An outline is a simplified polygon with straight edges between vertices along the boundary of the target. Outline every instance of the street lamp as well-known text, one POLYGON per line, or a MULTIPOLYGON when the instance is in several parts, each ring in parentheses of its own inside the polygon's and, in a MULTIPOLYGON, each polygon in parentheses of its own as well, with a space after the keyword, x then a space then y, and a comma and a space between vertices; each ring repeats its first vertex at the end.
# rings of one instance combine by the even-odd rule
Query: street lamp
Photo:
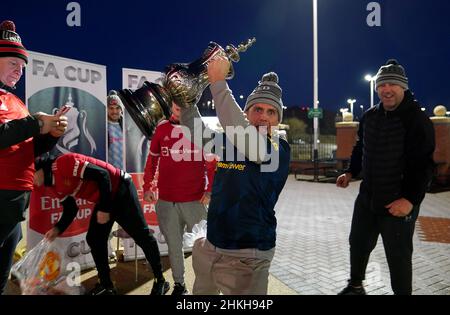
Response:
POLYGON ((350 111, 352 114, 353 116, 353 105, 356 101, 356 99, 349 99, 348 98, 347 103, 349 103, 350 107, 350 111))
MULTIPOLYGON (((319 103, 318 98, 318 15, 317 13, 318 9, 317 0, 312 0, 313 4, 313 98, 313 109, 318 110, 319 103)), ((318 150, 319 128, 319 124, 318 117, 314 116, 313 120, 314 142, 313 154, 314 166, 314 181, 318 180, 318 150)))
POLYGON ((376 78, 376 76, 373 76, 369 74, 368 73, 365 77, 365 80, 370 82, 370 102, 372 108, 374 105, 374 82, 376 78))
POLYGON ((241 95, 239 95, 240 102, 242 103, 244 99, 244 97, 241 93, 241 95))
POLYGON ((360 105, 361 113, 361 118, 363 116, 364 112, 364 105, 360 105))

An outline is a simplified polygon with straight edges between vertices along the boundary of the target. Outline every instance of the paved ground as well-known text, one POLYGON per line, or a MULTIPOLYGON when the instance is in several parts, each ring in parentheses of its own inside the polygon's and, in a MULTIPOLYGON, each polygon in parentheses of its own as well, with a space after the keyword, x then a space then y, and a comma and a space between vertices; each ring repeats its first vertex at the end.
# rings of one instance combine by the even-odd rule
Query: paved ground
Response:
MULTIPOLYGON (((276 207, 278 222, 277 250, 270 272, 278 279, 299 294, 335 294, 345 286, 349 271, 349 253, 348 238, 354 201, 359 187, 359 182, 354 182, 346 189, 339 189, 333 184, 296 181, 291 175, 276 207)), ((414 275, 413 294, 429 294, 450 295, 450 244, 422 241, 416 231, 414 239, 415 251, 413 257, 414 275)), ((369 294, 392 294, 388 269, 383 247, 380 238, 376 248, 372 253, 367 272, 366 289, 369 294)), ((436 194, 427 194, 419 215, 450 219, 450 191, 436 194)))
MULTIPOLYGON (((333 184, 298 181, 291 175, 276 207, 278 222, 278 234, 276 254, 271 267, 271 275, 269 281, 269 294, 278 295, 298 294, 303 295, 312 295, 335 294, 345 286, 349 270, 349 260, 348 237, 354 200, 357 194, 359 182, 354 182, 346 189, 339 189, 333 184)), ((415 252, 413 257, 414 271, 414 294, 427 294, 450 295, 450 244, 422 241, 422 232, 419 226, 414 238, 415 252)), ((139 282, 134 282, 134 262, 112 264, 112 275, 121 294, 149 294, 153 280, 144 263, 139 261, 139 282)), ((366 289, 369 294, 391 294, 389 275, 383 247, 380 240, 371 257, 367 272, 366 289)), ((422 207, 420 215, 429 217, 450 219, 450 191, 436 194, 427 194, 422 207)), ((83 274, 83 285, 89 288, 96 282, 95 271, 88 271, 83 274)), ((194 277, 191 266, 191 258, 188 254, 186 261, 186 281, 191 289, 194 277)), ((163 258, 166 278, 171 279, 170 265, 167 258, 163 258)), ((10 283, 8 294, 20 294, 18 288, 10 283)))

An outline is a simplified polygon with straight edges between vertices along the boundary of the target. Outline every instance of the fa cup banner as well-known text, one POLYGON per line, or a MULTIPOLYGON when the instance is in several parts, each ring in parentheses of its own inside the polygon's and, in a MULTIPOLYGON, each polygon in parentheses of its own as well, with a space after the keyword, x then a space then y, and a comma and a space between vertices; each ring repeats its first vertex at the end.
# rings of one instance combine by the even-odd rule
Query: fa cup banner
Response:
MULTIPOLYGON (((64 115, 68 117, 68 127, 66 132, 59 140, 52 152, 53 156, 71 152, 79 153, 106 161, 107 128, 106 130, 106 70, 105 66, 34 52, 30 52, 29 63, 26 69, 26 97, 28 109, 32 113, 39 111, 54 115, 63 105, 68 105, 71 109, 64 115)), ((42 187, 34 191, 31 197, 27 239, 27 246, 28 250, 32 248, 41 240, 43 236, 59 219, 62 213, 62 206, 60 201, 48 188, 42 187)), ((79 210, 74 221, 65 232, 54 241, 64 244, 67 256, 70 260, 80 263, 81 268, 93 267, 94 263, 85 239, 94 205, 88 201, 77 199, 79 210)))
MULTIPOLYGON (((143 173, 149 148, 149 141, 143 134, 137 126, 127 111, 125 111, 124 116, 125 157, 126 171, 131 174, 134 173, 143 173)), ((123 88, 134 90, 140 88, 145 81, 155 82, 162 76, 161 72, 122 68, 122 72, 123 88)))
MULTIPOLYGON (((155 207, 155 203, 149 203, 143 200, 144 193, 143 188, 143 174, 149 150, 149 139, 143 134, 127 111, 125 111, 124 120, 125 140, 126 154, 125 158, 126 164, 126 171, 131 174, 137 190, 139 199, 144 212, 144 216, 150 229, 157 241, 160 252, 163 256, 168 254, 168 248, 164 237, 159 228, 155 207)), ((141 88, 145 81, 154 83, 158 83, 160 78, 164 75, 160 72, 123 68, 122 74, 123 82, 123 89, 136 90, 141 88)), ((132 260, 135 256, 135 244, 133 240, 129 238, 123 239, 124 251, 124 260, 132 260)), ((136 252, 137 258, 143 258, 145 257, 141 249, 138 247, 136 252)), ((183 248, 185 252, 193 250, 190 246, 184 245, 183 248)), ((155 175, 157 178, 158 169, 155 175)))
MULTIPOLYGON (((159 250, 162 255, 167 255, 168 251, 167 245, 159 228, 154 203, 149 203, 143 200, 144 193, 142 188, 143 182, 143 174, 147 157, 149 150, 150 141, 144 135, 137 126, 127 111, 125 111, 124 116, 125 159, 126 171, 131 174, 138 193, 139 200, 143 209, 145 219, 158 243, 159 250)), ((145 81, 151 82, 155 82, 162 76, 161 72, 122 68, 123 89, 135 90, 140 88, 145 81)), ((128 261, 135 259, 135 244, 133 240, 129 238, 122 239, 124 250, 124 260, 128 261)), ((139 246, 136 253, 138 260, 146 257, 139 246)))

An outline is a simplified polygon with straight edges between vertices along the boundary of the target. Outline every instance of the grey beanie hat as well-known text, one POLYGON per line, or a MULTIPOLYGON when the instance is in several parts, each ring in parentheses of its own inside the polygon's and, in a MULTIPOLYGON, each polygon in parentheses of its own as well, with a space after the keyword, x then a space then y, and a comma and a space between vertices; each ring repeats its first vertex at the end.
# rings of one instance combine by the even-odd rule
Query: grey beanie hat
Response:
POLYGON ((117 91, 113 90, 110 90, 107 97, 107 106, 112 105, 116 105, 120 106, 121 109, 124 110, 124 106, 119 96, 118 95, 117 91))
POLYGON ((408 79, 406 76, 404 68, 394 59, 389 59, 384 66, 380 68, 376 76, 376 89, 378 89, 379 85, 387 83, 399 85, 406 90, 408 89, 408 79))
POLYGON ((279 122, 281 122, 283 117, 282 89, 278 84, 278 75, 274 72, 270 72, 263 75, 261 81, 258 82, 258 85, 248 97, 244 109, 244 113, 252 106, 258 103, 266 104, 274 106, 278 110, 279 122))

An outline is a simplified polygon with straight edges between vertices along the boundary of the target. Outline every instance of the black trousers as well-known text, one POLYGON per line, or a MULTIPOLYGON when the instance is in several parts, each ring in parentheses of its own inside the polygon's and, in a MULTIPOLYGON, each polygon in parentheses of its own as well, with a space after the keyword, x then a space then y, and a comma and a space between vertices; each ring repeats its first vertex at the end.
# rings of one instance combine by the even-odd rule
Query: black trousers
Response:
POLYGON ((105 224, 97 224, 96 215, 99 209, 95 208, 91 219, 86 239, 90 247, 98 273, 101 285, 110 286, 112 284, 108 259, 108 248, 107 244, 112 227, 116 220, 120 225, 134 240, 137 245, 141 247, 146 257, 152 268, 155 278, 159 279, 163 278, 162 268, 159 249, 155 238, 150 232, 147 224, 144 218, 143 211, 138 199, 136 189, 129 175, 122 179, 117 195, 115 198, 110 221, 105 224))
POLYGON ((412 295, 412 268, 413 236, 415 227, 415 223, 419 212, 419 207, 415 206, 409 216, 400 218, 386 215, 381 215, 373 213, 370 208, 370 202, 368 194, 360 193, 356 199, 355 204, 351 227, 351 231, 349 239, 350 243, 351 284, 360 285, 365 278, 366 269, 369 259, 370 254, 377 244, 378 236, 381 234, 390 272, 391 284, 394 294, 399 295, 412 295))
POLYGON ((22 237, 21 222, 24 218, 23 214, 29 205, 31 191, 25 191, 0 190, 0 295, 2 294, 6 286, 11 268, 16 247, 22 237))

